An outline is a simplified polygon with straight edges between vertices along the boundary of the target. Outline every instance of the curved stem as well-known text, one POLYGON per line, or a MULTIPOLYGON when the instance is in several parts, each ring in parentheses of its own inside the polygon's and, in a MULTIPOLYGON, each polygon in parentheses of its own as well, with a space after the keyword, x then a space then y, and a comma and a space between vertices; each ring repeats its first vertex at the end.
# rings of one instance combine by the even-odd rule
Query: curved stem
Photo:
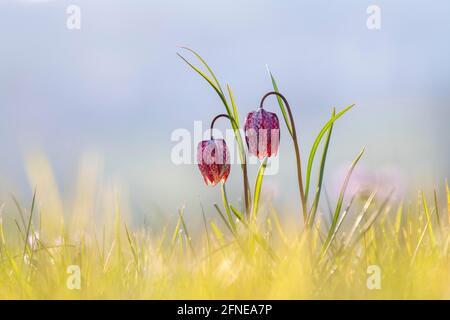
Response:
POLYGON ((272 95, 275 95, 281 98, 286 106, 290 120, 292 131, 292 135, 294 146, 296 158, 297 166, 297 175, 299 187, 299 190, 302 207, 304 223, 307 224, 307 215, 306 200, 303 185, 301 162, 300 152, 298 142, 295 125, 291 109, 287 100, 283 95, 275 91, 266 93, 261 100, 260 108, 263 108, 264 102, 266 98, 272 95))
MULTIPOLYGON (((245 153, 244 152, 241 156, 243 157, 241 166, 243 171, 244 193, 245 208, 247 216, 248 218, 250 214, 249 186, 246 161, 245 153)), ((215 122, 220 118, 224 117, 225 118, 229 119, 236 128, 238 128, 238 126, 233 118, 226 114, 219 114, 212 120, 210 128, 211 140, 213 140, 214 139, 213 132, 215 122)))
POLYGON ((214 125, 217 120, 222 117, 228 118, 231 122, 233 120, 226 114, 220 114, 218 115, 212 120, 210 128, 211 140, 215 139, 214 138, 213 135, 213 131, 214 125))

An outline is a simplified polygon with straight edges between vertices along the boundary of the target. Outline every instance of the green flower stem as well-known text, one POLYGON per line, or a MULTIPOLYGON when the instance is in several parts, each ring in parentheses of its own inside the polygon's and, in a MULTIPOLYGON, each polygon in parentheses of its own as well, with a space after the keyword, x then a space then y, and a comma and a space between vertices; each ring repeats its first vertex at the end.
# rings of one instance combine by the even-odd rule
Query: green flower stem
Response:
POLYGON ((287 100, 283 95, 277 92, 273 91, 264 95, 261 100, 260 107, 262 108, 266 98, 272 95, 275 95, 281 98, 286 106, 288 113, 290 121, 292 132, 292 137, 295 151, 297 167, 297 175, 299 188, 300 198, 302 207, 303 219, 306 226, 308 220, 307 213, 306 200, 303 185, 302 173, 300 152, 298 142, 294 120, 291 109, 287 100))
POLYGON ((243 172, 244 192, 245 209, 247 218, 250 219, 250 191, 248 178, 246 158, 245 151, 241 135, 239 130, 239 126, 236 122, 233 117, 227 114, 220 114, 213 119, 211 123, 211 139, 213 139, 213 129, 215 121, 222 117, 228 118, 230 121, 234 130, 235 136, 238 146, 241 163, 241 167, 243 172))

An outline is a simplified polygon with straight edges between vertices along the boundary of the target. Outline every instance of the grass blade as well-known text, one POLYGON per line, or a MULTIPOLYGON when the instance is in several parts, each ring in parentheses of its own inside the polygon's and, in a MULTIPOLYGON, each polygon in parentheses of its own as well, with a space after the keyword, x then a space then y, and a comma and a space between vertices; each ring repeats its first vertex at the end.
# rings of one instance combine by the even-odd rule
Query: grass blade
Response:
POLYGON ((445 180, 446 186, 447 202, 448 218, 448 223, 450 226, 450 192, 448 184, 448 180, 447 179, 445 180))
POLYGON ((422 193, 422 202, 423 206, 427 221, 428 229, 429 236, 433 246, 433 248, 436 244, 436 240, 435 238, 431 220, 430 212, 429 211, 424 193, 423 191, 422 193))
POLYGON ((259 169, 255 185, 254 194, 253 204, 252 211, 252 216, 251 214, 252 219, 256 219, 256 217, 258 210, 260 194, 263 178, 265 170, 267 166, 268 157, 265 157, 259 169))
POLYGON ((179 209, 178 212, 182 225, 184 230, 185 236, 190 248, 192 253, 195 258, 196 256, 195 251, 192 243, 192 239, 189 233, 185 222, 183 217, 184 211, 184 207, 183 209, 179 209))
POLYGON ((216 92, 219 96, 226 108, 227 112, 230 117, 232 117, 232 115, 227 102, 220 88, 205 74, 199 69, 196 67, 180 54, 178 53, 176 54, 185 62, 195 71, 207 81, 216 92))
POLYGON ((206 62, 198 53, 191 49, 187 47, 181 47, 181 48, 189 51, 195 55, 201 62, 206 68, 210 74, 214 81, 217 87, 223 95, 224 95, 219 82, 217 79, 217 78, 212 70, 206 62))
MULTIPOLYGON (((277 100, 284 119, 289 132, 291 136, 292 138, 293 136, 293 130, 283 102, 281 98, 278 96, 277 95, 277 100)), ((272 84, 274 91, 279 93, 278 87, 275 79, 273 75, 267 65, 267 70, 271 79, 272 84)))
POLYGON ((321 141, 323 136, 334 123, 337 119, 338 119, 348 111, 356 105, 352 104, 343 110, 339 112, 326 123, 321 130, 315 140, 311 149, 309 156, 307 167, 305 185, 305 197, 307 201, 308 196, 312 167, 315 155, 318 147, 321 141))
POLYGON ((442 233, 442 226, 440 217, 438 201, 437 197, 437 193, 435 189, 434 192, 434 204, 436 213, 437 221, 440 233, 441 235, 442 233))
POLYGON ((334 231, 329 241, 328 240, 328 244, 325 248, 321 255, 322 257, 325 255, 340 229, 340 228, 352 205, 355 198, 356 194, 354 194, 351 199, 348 205, 344 211, 341 218, 334 231))
POLYGON ((332 239, 335 229, 337 225, 345 194, 350 178, 355 167, 358 162, 361 158, 365 150, 363 147, 363 149, 358 155, 351 165, 349 170, 346 176, 340 192, 340 193, 336 207, 333 218, 332 223, 329 230, 327 238, 323 247, 321 255, 322 255, 322 257, 325 252, 325 248, 327 248, 332 239))
POLYGON ((129 230, 126 223, 124 225, 128 242, 134 259, 136 269, 138 269, 138 254, 134 246, 133 241, 130 234, 129 230))
POLYGON ((232 91, 229 85, 227 84, 226 86, 228 91, 232 107, 233 111, 233 114, 234 120, 236 123, 237 128, 239 128, 239 119, 237 109, 232 91))
POLYGON ((227 197, 226 188, 224 183, 222 183, 221 186, 221 191, 223 203, 229 222, 230 226, 232 227, 235 232, 236 228, 233 218, 231 214, 230 208, 227 197))
MULTIPOLYGON (((321 162, 319 170, 319 174, 317 186, 317 190, 313 203, 310 216, 309 221, 310 226, 314 224, 314 221, 316 214, 320 198, 320 196, 322 185, 325 166, 327 154, 329 146, 330 139, 332 132, 333 127, 333 123, 332 123, 328 130, 327 136, 325 142, 324 148, 323 150, 321 162)), ((332 119, 335 115, 335 108, 333 108, 332 115, 332 119)))
POLYGON ((246 222, 244 218, 244 215, 238 210, 231 205, 230 204, 230 208, 235 215, 239 220, 245 224, 246 224, 246 222))
POLYGON ((28 238, 30 233, 32 221, 33 214, 35 205, 36 193, 36 187, 33 194, 31 209, 30 210, 30 215, 28 221, 25 237, 25 243, 23 253, 23 258, 25 258, 25 256, 27 249, 31 250, 31 248, 29 248, 28 242, 28 238))
POLYGON ((369 208, 371 205, 376 194, 376 191, 373 191, 366 201, 361 212, 357 217, 352 227, 350 232, 349 232, 346 240, 344 244, 344 248, 348 247, 351 242, 352 239, 357 230, 367 213, 369 208))
POLYGON ((207 223, 204 208, 202 204, 200 203, 202 213, 202 217, 205 231, 207 242, 207 249, 209 255, 211 251, 211 241, 207 225, 207 223))
POLYGON ((395 230, 396 237, 398 237, 401 225, 403 212, 403 202, 401 202, 397 210, 396 219, 394 230, 395 230))
POLYGON ((220 209, 217 204, 214 204, 214 206, 216 210, 219 214, 222 220, 226 226, 233 235, 235 235, 234 229, 233 228, 220 209))
POLYGON ((223 246, 225 243, 225 239, 223 234, 217 226, 212 220, 210 223, 210 224, 214 234, 216 237, 220 245, 223 246))
POLYGON ((172 237, 171 244, 171 248, 173 249, 176 242, 177 237, 178 237, 181 224, 181 218, 179 217, 177 221, 177 223, 174 231, 172 237))

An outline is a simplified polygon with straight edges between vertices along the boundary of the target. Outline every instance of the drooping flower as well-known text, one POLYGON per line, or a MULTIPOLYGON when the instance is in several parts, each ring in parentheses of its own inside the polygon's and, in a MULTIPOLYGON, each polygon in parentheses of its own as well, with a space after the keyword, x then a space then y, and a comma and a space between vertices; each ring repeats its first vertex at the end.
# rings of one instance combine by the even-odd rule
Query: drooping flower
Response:
POLYGON ((274 155, 276 155, 278 151, 280 138, 280 129, 278 117, 275 113, 267 112, 263 108, 259 108, 259 110, 249 113, 246 118, 244 123, 244 127, 248 149, 250 154, 256 156, 260 159, 274 155))
POLYGON ((224 139, 212 139, 208 140, 202 141, 198 144, 197 155, 198 166, 206 184, 214 186, 220 182, 225 183, 230 172, 230 157, 228 148, 224 139))

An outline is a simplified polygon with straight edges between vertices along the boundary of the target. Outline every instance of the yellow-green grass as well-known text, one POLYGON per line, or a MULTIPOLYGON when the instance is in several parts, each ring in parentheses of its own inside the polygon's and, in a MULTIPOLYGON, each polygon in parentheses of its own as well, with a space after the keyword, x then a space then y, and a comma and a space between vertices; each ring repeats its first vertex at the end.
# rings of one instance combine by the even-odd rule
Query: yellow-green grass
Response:
MULTIPOLYGON (((0 235, 0 299, 248 299, 352 299, 431 298, 446 299, 450 298, 449 225, 448 189, 440 193, 430 194, 428 200, 422 192, 414 201, 397 202, 380 198, 375 193, 344 200, 343 213, 327 246, 327 238, 330 222, 326 212, 318 212, 318 218, 308 232, 299 222, 301 218, 298 212, 283 214, 283 220, 271 205, 261 200, 259 215, 256 222, 248 224, 234 217, 231 225, 225 216, 204 220, 203 228, 191 228, 193 223, 184 218, 184 210, 180 209, 178 220, 151 231, 143 227, 130 228, 128 214, 122 213, 118 194, 105 198, 104 205, 98 207, 98 200, 90 196, 90 176, 81 174, 74 200, 70 205, 62 202, 46 162, 36 155, 29 171, 30 181, 37 186, 35 197, 27 202, 8 200, 1 210, 0 235), (72 274, 66 272, 71 265, 79 265, 81 273, 81 288, 72 290, 66 285, 72 274), (367 285, 373 275, 367 272, 371 264, 380 267, 380 289, 374 289, 367 285), (70 211, 66 216, 61 211, 70 211)), ((202 222, 203 213, 200 209, 196 214, 202 222)))

